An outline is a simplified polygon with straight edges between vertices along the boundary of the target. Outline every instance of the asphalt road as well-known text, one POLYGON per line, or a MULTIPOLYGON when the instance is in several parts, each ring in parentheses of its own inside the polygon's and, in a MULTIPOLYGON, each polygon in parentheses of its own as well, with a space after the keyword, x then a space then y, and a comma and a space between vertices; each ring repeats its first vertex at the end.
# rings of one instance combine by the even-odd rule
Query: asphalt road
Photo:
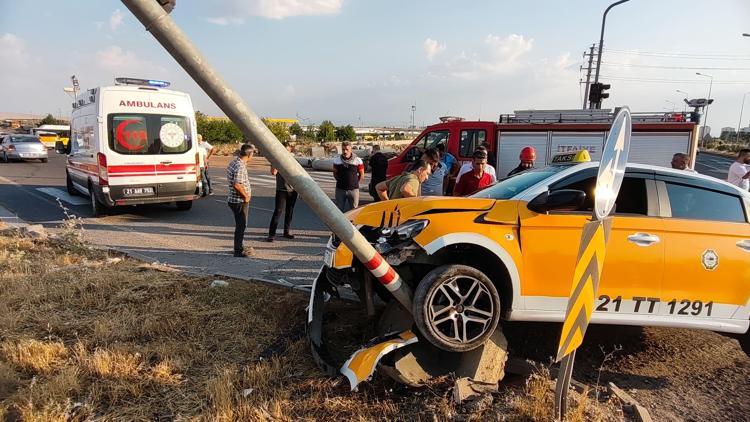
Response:
MULTIPOLYGON (((245 244, 255 249, 255 255, 247 259, 231 257, 234 224, 232 215, 226 204, 227 187, 225 169, 230 157, 214 157, 209 172, 215 187, 215 194, 196 201, 190 211, 177 211, 173 205, 155 205, 119 208, 103 218, 92 218, 88 198, 68 195, 65 190, 65 158, 51 153, 49 163, 23 162, 0 164, 0 205, 29 223, 40 223, 54 232, 66 217, 63 205, 70 215, 80 216, 86 239, 94 244, 117 248, 152 260, 170 264, 191 271, 204 274, 226 274, 243 278, 259 278, 277 281, 281 279, 294 284, 307 284, 316 275, 321 263, 323 250, 330 233, 325 226, 300 198, 295 209, 293 224, 294 241, 277 236, 275 243, 264 242, 274 205, 275 177, 269 174, 269 165, 265 159, 257 157, 248 165, 253 194, 245 244)), ((332 198, 335 184, 331 173, 310 170, 311 175, 332 198)), ((370 199, 366 192, 361 192, 363 200, 370 199)))
MULTIPOLYGON (((297 237, 291 241, 278 236, 275 243, 265 243, 274 201, 275 179, 270 175, 267 160, 257 157, 250 163, 249 170, 253 188, 253 197, 245 245, 255 249, 255 255, 247 260, 231 257, 233 224, 233 218, 226 205, 227 188, 225 170, 230 157, 213 157, 210 172, 217 194, 197 201, 189 212, 177 211, 173 205, 157 205, 120 208, 103 218, 92 218, 87 197, 71 197, 65 191, 64 157, 52 153, 48 163, 28 162, 0 164, 0 205, 19 217, 31 223, 40 223, 54 231, 66 217, 63 205, 69 214, 80 217, 87 240, 95 244, 118 248, 151 260, 167 263, 194 272, 206 274, 224 273, 243 278, 281 279, 294 284, 308 284, 317 273, 329 231, 302 200, 298 202, 294 215, 293 228, 297 237)), ((725 157, 701 153, 696 164, 696 171, 723 179, 732 160, 725 157)), ((334 185, 331 173, 309 170, 311 175, 332 198, 334 185)), ((362 191, 363 204, 370 196, 362 191)))

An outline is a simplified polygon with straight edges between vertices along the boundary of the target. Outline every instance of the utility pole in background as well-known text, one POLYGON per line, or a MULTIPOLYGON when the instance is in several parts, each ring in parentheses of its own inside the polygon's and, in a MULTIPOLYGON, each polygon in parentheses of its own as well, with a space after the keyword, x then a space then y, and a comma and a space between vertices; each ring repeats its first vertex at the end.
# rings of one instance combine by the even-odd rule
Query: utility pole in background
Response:
POLYGON ((593 58, 595 46, 595 44, 592 44, 589 50, 589 52, 587 55, 584 51, 584 57, 588 55, 588 64, 586 80, 585 85, 585 89, 582 107, 584 109, 586 109, 589 95, 589 91, 591 75, 593 58))
POLYGON ((411 128, 415 128, 415 114, 416 106, 414 103, 411 107, 411 128))
MULTIPOLYGON (((599 44, 598 46, 597 63, 595 73, 594 83, 597 84, 599 83, 599 78, 601 63, 601 59, 603 51, 604 34, 607 14, 612 8, 630 0, 619 0, 607 7, 607 8, 603 14, 602 21, 599 44)), ((601 109, 601 99, 594 104, 590 104, 590 108, 594 108, 601 109)))

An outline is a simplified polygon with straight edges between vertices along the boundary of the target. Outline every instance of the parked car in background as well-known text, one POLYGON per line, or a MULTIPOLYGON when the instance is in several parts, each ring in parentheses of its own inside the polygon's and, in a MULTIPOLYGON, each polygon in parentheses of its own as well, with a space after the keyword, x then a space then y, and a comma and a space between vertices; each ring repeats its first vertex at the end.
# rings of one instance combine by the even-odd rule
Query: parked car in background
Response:
POLYGON ((30 135, 22 135, 15 134, 11 135, 5 135, 0 143, 0 155, 5 163, 14 160, 28 160, 37 159, 44 163, 48 162, 48 155, 46 146, 42 143, 38 137, 30 135))

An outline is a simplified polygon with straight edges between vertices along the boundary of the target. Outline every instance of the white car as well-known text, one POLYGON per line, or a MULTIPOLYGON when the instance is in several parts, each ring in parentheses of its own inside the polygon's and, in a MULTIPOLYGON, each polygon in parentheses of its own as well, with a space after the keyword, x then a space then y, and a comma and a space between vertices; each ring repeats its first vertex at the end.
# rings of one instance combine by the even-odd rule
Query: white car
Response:
POLYGON ((45 164, 48 160, 48 154, 46 146, 42 143, 38 137, 30 135, 21 134, 5 135, 0 143, 0 149, 3 162, 27 160, 39 160, 45 164))

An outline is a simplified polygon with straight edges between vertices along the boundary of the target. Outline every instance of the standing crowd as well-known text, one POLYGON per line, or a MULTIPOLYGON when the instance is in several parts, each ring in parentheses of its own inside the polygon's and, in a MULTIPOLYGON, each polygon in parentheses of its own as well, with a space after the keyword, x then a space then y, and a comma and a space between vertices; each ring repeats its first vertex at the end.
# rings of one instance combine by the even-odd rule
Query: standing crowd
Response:
MULTIPOLYGON (((368 191, 374 201, 388 200, 424 196, 468 196, 493 184, 498 180, 493 158, 485 144, 477 147, 472 154, 471 161, 461 164, 446 148, 445 144, 440 144, 435 148, 428 148, 399 175, 387 178, 388 158, 381 150, 379 145, 374 145, 368 162, 371 173, 368 191)), ((234 243, 234 257, 246 257, 252 248, 245 249, 243 244, 251 197, 251 188, 246 165, 252 159, 254 151, 252 145, 244 144, 240 149, 235 159, 227 167, 227 178, 229 190, 227 201, 235 220, 234 243)), ((335 182, 335 204, 343 213, 358 207, 360 202, 360 186, 365 178, 365 166, 363 160, 354 154, 351 143, 345 141, 341 146, 341 153, 333 159, 333 175, 335 182)), ((284 213, 283 238, 294 239, 291 229, 294 209, 299 194, 272 165, 269 172, 276 177, 276 190, 274 208, 266 241, 274 242, 280 217, 284 213)), ((750 149, 741 149, 729 169, 727 181, 745 190, 750 190, 750 149)), ((198 134, 201 179, 204 187, 203 196, 214 194, 208 173, 209 161, 214 151, 213 147, 198 134)), ((528 145, 520 151, 518 166, 509 172, 507 177, 511 177, 535 167, 536 150, 528 145)), ((671 167, 678 170, 692 172, 689 155, 677 152, 672 158, 671 167)), ((292 152, 291 146, 286 145, 287 151, 292 152)))

